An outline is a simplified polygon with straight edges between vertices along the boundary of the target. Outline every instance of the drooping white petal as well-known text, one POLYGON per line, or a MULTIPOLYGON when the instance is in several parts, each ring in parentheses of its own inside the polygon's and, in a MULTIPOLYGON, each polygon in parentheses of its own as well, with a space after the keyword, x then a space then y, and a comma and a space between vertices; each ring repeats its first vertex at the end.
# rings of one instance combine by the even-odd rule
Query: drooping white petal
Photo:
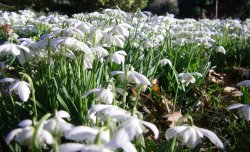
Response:
POLYGON ((50 132, 46 131, 47 130, 42 130, 40 138, 40 140, 45 141, 45 143, 49 144, 50 145, 54 143, 53 137, 50 132))
POLYGON ((124 56, 128 55, 127 54, 125 51, 122 50, 115 52, 124 56))
POLYGON ((178 136, 176 135, 182 132, 188 128, 188 126, 183 126, 185 125, 181 126, 176 126, 172 128, 170 128, 166 131, 165 136, 167 139, 170 139, 176 136, 178 136))
POLYGON ((126 39, 121 35, 114 35, 112 38, 114 44, 120 47, 121 48, 125 47, 124 46, 124 40, 122 39, 126 39))
POLYGON ((238 104, 234 104, 226 108, 229 110, 239 108, 245 106, 244 104, 236 103, 238 104))
POLYGON ((101 90, 101 88, 94 88, 96 89, 92 89, 86 92, 82 95, 83 98, 87 96, 92 93, 97 92, 101 90))
POLYGON ((194 148, 198 143, 199 142, 200 142, 201 137, 203 137, 202 133, 194 127, 192 126, 191 125, 187 131, 184 131, 186 132, 184 133, 189 132, 190 136, 190 137, 187 142, 188 143, 183 144, 191 148, 194 148))
POLYGON ((30 51, 30 49, 26 47, 21 45, 17 45, 17 47, 22 49, 26 51, 28 54, 30 51))
POLYGON ((75 54, 71 51, 68 50, 68 52, 61 52, 62 56, 68 57, 69 58, 73 60, 77 59, 76 58, 75 54))
POLYGON ((200 77, 202 77, 202 74, 198 72, 194 72, 190 74, 195 75, 196 75, 200 77))
POLYGON ((65 133, 66 132, 72 129, 73 127, 73 125, 69 123, 64 123, 63 122, 59 123, 59 124, 61 131, 65 133))
POLYGON ((189 127, 184 131, 182 131, 184 132, 179 135, 182 137, 182 145, 188 145, 188 147, 193 148, 193 146, 191 142, 193 141, 191 141, 193 137, 191 136, 195 136, 194 133, 195 133, 193 129, 194 128, 189 127))
POLYGON ((95 113, 99 111, 103 111, 102 110, 112 106, 113 105, 109 105, 100 104, 96 105, 95 105, 91 107, 88 111, 88 114, 95 113))
POLYGON ((13 82, 17 80, 13 78, 4 78, 0 80, 0 83, 9 82, 13 82))
POLYGON ((126 144, 122 145, 122 149, 126 152, 137 152, 136 148, 135 147, 131 142, 127 142, 126 144))
POLYGON ((18 89, 20 83, 18 79, 17 81, 13 83, 10 85, 9 86, 9 93, 12 93, 12 91, 18 89))
POLYGON ((204 137, 205 136, 214 144, 220 148, 224 148, 224 146, 220 139, 218 138, 216 134, 206 129, 196 127, 203 133, 204 137))
POLYGON ((20 51, 15 44, 10 44, 9 43, 10 47, 8 51, 9 52, 16 56, 18 56, 20 53, 20 51))
POLYGON ((54 119, 50 119, 46 121, 43 128, 51 132, 54 132, 56 127, 56 121, 54 119))
POLYGON ((159 135, 159 131, 155 125, 151 123, 145 121, 141 121, 142 123, 143 124, 151 130, 152 130, 154 134, 154 138, 157 139, 159 135))
POLYGON ((26 119, 18 123, 18 126, 23 127, 31 126, 32 124, 32 120, 28 119, 26 119))
POLYGON ((7 136, 5 140, 6 144, 10 144, 10 142, 14 139, 16 135, 22 132, 22 129, 18 128, 19 129, 15 129, 10 132, 7 136))
POLYGON ((134 76, 140 81, 140 84, 151 85, 150 81, 143 75, 138 73, 134 71, 133 72, 134 76))
POLYGON ((57 112, 57 117, 64 118, 69 118, 70 117, 69 113, 63 110, 61 110, 57 112))
POLYGON ((113 92, 109 89, 108 88, 106 89, 101 89, 101 90, 97 92, 97 100, 101 100, 103 102, 107 104, 112 104, 114 97, 114 96, 113 92))
POLYGON ((91 53, 85 53, 84 58, 84 68, 87 69, 92 69, 92 67, 93 57, 91 53))
POLYGON ((25 83, 21 81, 19 84, 18 89, 19 98, 24 102, 26 102, 28 99, 30 94, 30 90, 26 83, 25 83))
POLYGON ((111 152, 111 150, 105 147, 96 145, 88 145, 84 146, 81 150, 81 152, 111 152))
POLYGON ((129 139, 128 134, 124 128, 120 128, 122 129, 117 130, 113 138, 112 139, 106 146, 110 148, 110 149, 114 149, 119 148, 126 144, 130 141, 130 137, 129 139))
POLYGON ((21 51, 20 53, 21 54, 17 56, 18 58, 19 63, 22 65, 26 62, 26 60, 24 55, 21 51))
POLYGON ((172 63, 169 59, 165 59, 165 58, 159 61, 159 63, 163 66, 165 66, 167 64, 171 66, 172 68, 172 63))
POLYGON ((61 144, 59 147, 59 151, 62 152, 76 152, 81 150, 85 145, 77 143, 67 143, 65 144, 61 144))
POLYGON ((221 54, 226 54, 226 52, 223 46, 218 46, 215 51, 218 52, 223 53, 221 54))
POLYGON ((239 82, 235 85, 240 86, 248 86, 249 88, 250 84, 250 80, 246 80, 239 82))
POLYGON ((76 127, 72 129, 65 133, 65 138, 70 139, 76 141, 82 141, 88 139, 94 139, 98 132, 98 130, 96 129, 84 126, 80 126, 76 127))
POLYGON ((32 127, 28 127, 30 126, 23 128, 21 133, 16 136, 16 141, 18 141, 22 143, 23 144, 30 145, 32 143, 34 132, 34 128, 32 127))
POLYGON ((110 61, 113 62, 114 62, 118 64, 124 63, 125 59, 125 57, 117 53, 114 53, 110 55, 110 61))
POLYGON ((113 71, 112 70, 111 75, 124 74, 126 72, 122 71, 113 71))

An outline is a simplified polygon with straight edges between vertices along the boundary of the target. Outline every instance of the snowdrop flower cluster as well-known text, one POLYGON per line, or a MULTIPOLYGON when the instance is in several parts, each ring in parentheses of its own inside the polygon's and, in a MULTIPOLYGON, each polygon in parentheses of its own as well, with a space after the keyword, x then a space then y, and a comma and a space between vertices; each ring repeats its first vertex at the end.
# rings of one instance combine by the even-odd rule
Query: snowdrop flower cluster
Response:
POLYGON ((53 137, 51 133, 43 128, 44 123, 42 121, 41 128, 38 128, 34 127, 31 120, 27 119, 22 121, 17 125, 21 127, 13 130, 7 135, 6 139, 6 143, 9 144, 10 144, 11 141, 14 140, 28 146, 30 146, 34 145, 34 142, 38 142, 38 146, 50 145, 54 143, 53 137), (34 137, 35 135, 37 138, 36 140, 34 137), (35 140, 37 141, 34 141, 35 140))
MULTIPOLYGON (((72 19, 61 15, 54 15, 37 17, 33 12, 27 11, 20 11, 19 13, 7 12, 2 12, 0 20, 3 24, 9 23, 13 24, 14 34, 22 36, 22 33, 39 33, 38 25, 46 26, 50 32, 41 36, 38 41, 30 40, 27 38, 22 37, 18 40, 24 42, 20 44, 7 42, 0 46, 0 52, 7 52, 19 57, 18 58, 21 64, 25 64, 27 56, 30 58, 35 58, 48 57, 47 48, 50 48, 52 55, 62 55, 71 59, 76 59, 80 49, 85 55, 84 64, 86 69, 91 69, 93 60, 98 59, 101 63, 107 56, 110 61, 119 64, 124 63, 126 54, 126 51, 109 52, 109 48, 115 46, 122 50, 127 40, 134 43, 135 48, 143 51, 149 48, 156 47, 163 43, 166 36, 170 36, 174 45, 181 45, 193 43, 211 48, 215 42, 214 37, 219 37, 223 36, 223 29, 228 28, 233 31, 237 31, 239 36, 245 36, 250 31, 248 27, 249 25, 247 21, 243 23, 237 20, 210 20, 204 19, 199 21, 192 19, 177 19, 171 14, 164 16, 151 16, 140 11, 138 11, 133 15, 120 10, 110 9, 105 9, 102 13, 96 12, 85 14, 74 14, 72 19), (88 23, 90 17, 92 22, 88 23), (24 24, 29 21, 29 25, 24 24), (66 49, 61 49, 63 45, 66 49)), ((221 45, 215 50, 224 53, 226 52, 221 45)))
POLYGON ((78 142, 80 141, 84 141, 88 144, 72 143, 65 143, 60 145, 60 150, 64 152, 73 151, 80 151, 78 150, 85 151, 91 150, 104 151, 112 151, 120 148, 127 152, 129 151, 136 152, 137 150, 131 142, 135 137, 141 134, 149 129, 153 131, 155 140, 159 137, 159 132, 154 124, 141 120, 134 116, 133 116, 127 111, 116 106, 110 105, 103 105, 95 105, 90 108, 88 114, 91 119, 95 121, 97 117, 102 118, 98 120, 105 122, 108 116, 112 121, 117 122, 121 122, 121 124, 114 132, 113 138, 110 135, 110 130, 109 126, 105 126, 100 128, 93 128, 85 126, 77 126, 70 130, 65 133, 65 138, 78 142), (99 144, 95 143, 99 140, 99 144))
POLYGON ((7 136, 5 140, 7 144, 10 144, 12 140, 19 142, 24 145, 31 146, 36 146, 36 148, 40 147, 41 146, 46 147, 46 145, 50 145, 55 144, 55 141, 53 135, 59 136, 60 138, 61 134, 61 133, 65 133, 74 127, 73 126, 72 124, 66 122, 63 118, 68 118, 70 117, 68 113, 66 111, 60 110, 61 111, 56 111, 54 118, 47 119, 50 117, 50 114, 46 114, 40 121, 36 122, 34 122, 28 119, 22 121, 17 125, 22 128, 13 129, 7 136))
MULTIPOLYGON (((212 20, 176 19, 173 15, 169 14, 165 16, 154 16, 138 11, 134 14, 127 13, 123 11, 114 9, 105 9, 101 12, 75 14, 72 18, 60 15, 53 15, 36 17, 35 13, 29 11, 9 12, 0 12, 0 25, 10 24, 13 29, 13 33, 6 38, 6 42, 0 43, 0 55, 5 54, 17 57, 20 64, 25 65, 25 63, 37 63, 44 61, 54 64, 53 58, 64 57, 68 60, 73 61, 82 58, 82 67, 86 72, 91 71, 95 62, 100 63, 105 66, 107 62, 113 66, 122 67, 129 63, 126 59, 129 55, 127 48, 127 42, 132 43, 131 48, 138 52, 139 59, 143 59, 143 55, 153 48, 156 48, 164 44, 166 37, 172 40, 169 45, 174 47, 195 44, 200 47, 211 48, 217 45, 215 39, 223 37, 223 33, 224 29, 234 31, 238 34, 229 34, 229 37, 243 37, 250 38, 249 20, 242 23, 236 20, 212 20), (40 26, 43 27, 41 31, 40 26)), ((112 104, 115 104, 116 92, 122 94, 125 100, 127 92, 114 86, 109 84, 104 87, 100 85, 93 89, 88 90, 81 96, 84 98, 93 93, 97 94, 95 100, 101 102, 89 108, 87 117, 91 122, 89 126, 75 126, 69 123, 65 120, 71 116, 65 111, 57 111, 54 117, 45 117, 38 128, 37 123, 30 120, 26 120, 19 123, 19 127, 10 132, 6 139, 7 145, 13 140, 29 146, 33 144, 33 136, 37 136, 39 145, 50 145, 55 144, 55 138, 64 138, 71 141, 70 143, 62 143, 59 148, 60 151, 114 151, 118 149, 122 149, 129 152, 137 151, 132 141, 136 138, 149 130, 153 131, 153 136, 156 140, 159 135, 159 131, 154 124, 140 119, 133 113, 112 104), (111 129, 109 125, 104 125, 108 120, 116 126, 111 129)), ((204 136, 208 138, 218 147, 223 148, 223 145, 217 136, 211 131, 191 125, 186 124, 168 129, 165 135, 167 139, 176 137, 181 139, 183 145, 193 148, 199 143, 204 136)), ((121 81, 127 80, 126 88, 129 83, 133 83, 139 86, 151 86, 150 80, 140 72, 136 72, 142 69, 130 67, 128 70, 118 71, 112 71, 110 76, 118 75, 121 81)), ((17 91, 21 101, 25 102, 29 99, 30 91, 30 85, 24 81, 11 78, 5 78, 0 80, 1 83, 10 82, 9 93, 17 91)), ((186 86, 196 81, 195 76, 202 77, 201 73, 195 72, 193 73, 181 73, 178 75, 181 83, 186 86)), ((230 107, 228 109, 240 108, 242 117, 249 120, 249 105, 238 104, 230 107)), ((159 61, 159 64, 163 66, 167 64, 172 67, 172 62, 165 58, 159 61)), ((215 48, 215 52, 227 53, 222 45, 215 48)))

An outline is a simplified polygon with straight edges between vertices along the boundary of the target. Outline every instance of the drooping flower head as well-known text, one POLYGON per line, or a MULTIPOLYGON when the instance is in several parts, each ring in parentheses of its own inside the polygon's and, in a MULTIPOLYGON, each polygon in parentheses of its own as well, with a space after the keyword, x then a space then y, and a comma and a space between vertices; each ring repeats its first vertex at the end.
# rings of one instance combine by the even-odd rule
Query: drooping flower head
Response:
POLYGON ((9 92, 11 95, 12 91, 17 91, 20 99, 22 100, 20 101, 26 102, 28 100, 30 93, 30 87, 29 89, 30 85, 27 82, 18 80, 17 79, 9 78, 3 78, 5 79, 1 79, 0 82, 1 83, 5 82, 9 82, 12 84, 9 87, 9 92))
MULTIPOLYGON (((191 117, 190 115, 188 118, 189 122, 191 118, 191 124, 184 124, 180 126, 175 126, 171 128, 170 128, 166 131, 165 136, 168 140, 169 139, 176 137, 180 140, 182 141, 182 145, 185 145, 190 148, 195 148, 195 147, 201 140, 204 136, 206 137, 214 144, 218 147, 220 148, 224 148, 224 146, 220 139, 218 138, 216 134, 209 130, 197 127, 198 126, 193 125, 193 121, 191 117)), ((182 120, 185 116, 181 118, 182 120)))

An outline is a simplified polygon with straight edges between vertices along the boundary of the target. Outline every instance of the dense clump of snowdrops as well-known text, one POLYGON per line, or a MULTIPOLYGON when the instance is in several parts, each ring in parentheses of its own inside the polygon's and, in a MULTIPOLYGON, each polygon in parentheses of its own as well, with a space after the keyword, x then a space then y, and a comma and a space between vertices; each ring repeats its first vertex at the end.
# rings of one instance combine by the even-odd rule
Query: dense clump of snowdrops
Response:
MULTIPOLYGON (((236 20, 211 20, 177 19, 171 14, 164 16, 149 16, 140 11, 132 14, 120 10, 106 9, 101 12, 75 14, 72 18, 60 15, 38 16, 33 12, 25 10, 17 13, 0 11, 0 25, 4 25, 0 33, 1 42, 0 49, 0 82, 11 96, 17 93, 19 98, 10 96, 11 106, 3 97, 3 110, 9 111, 13 109, 12 114, 21 117, 12 121, 16 124, 20 120, 25 119, 18 124, 19 128, 13 130, 4 138, 8 145, 14 140, 23 145, 28 145, 33 151, 41 149, 59 151, 114 151, 118 149, 125 151, 134 151, 146 149, 144 135, 148 131, 153 139, 157 139, 160 132, 155 124, 143 120, 143 113, 138 110, 141 101, 140 94, 151 87, 153 78, 163 77, 169 80, 167 89, 174 98, 173 107, 178 106, 179 93, 187 93, 193 85, 199 84, 208 72, 211 64, 209 58, 214 55, 221 57, 231 52, 223 47, 227 44, 225 39, 246 40, 250 37, 250 21, 241 22, 236 20), (133 97, 129 97, 129 85, 138 91, 133 97), (19 112, 25 113, 31 120, 23 117, 19 112), (71 114, 72 121, 67 122, 64 118, 69 119, 71 114), (65 109, 58 112, 56 109, 65 109), (15 74, 8 73, 13 70, 15 74), (54 113, 53 117, 48 113, 54 113), (23 109, 19 111, 14 108, 23 109)), ((177 126, 166 131, 166 138, 177 138, 190 148, 194 148, 204 135, 220 148, 224 147, 219 138, 211 131, 196 127, 191 123, 177 126)), ((244 105, 236 105, 237 108, 250 109, 244 105)), ((11 115, 7 114, 6 122, 10 122, 11 115)), ((174 139, 172 147, 176 144, 174 139)))

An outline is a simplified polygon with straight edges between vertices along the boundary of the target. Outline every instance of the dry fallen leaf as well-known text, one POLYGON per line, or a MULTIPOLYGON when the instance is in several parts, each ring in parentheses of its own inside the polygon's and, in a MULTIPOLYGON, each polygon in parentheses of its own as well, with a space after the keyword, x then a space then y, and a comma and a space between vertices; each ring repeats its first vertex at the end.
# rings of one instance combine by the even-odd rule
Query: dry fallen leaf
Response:
POLYGON ((228 87, 224 87, 223 90, 222 90, 225 95, 227 95, 235 97, 242 96, 243 94, 241 91, 236 88, 227 86, 228 87))
POLYGON ((224 84, 226 79, 226 76, 228 75, 224 74, 220 74, 214 71, 215 70, 210 70, 209 72, 209 76, 208 77, 211 82, 216 83, 220 83, 224 84))
POLYGON ((172 127, 176 126, 176 124, 180 117, 181 119, 182 115, 181 112, 175 112, 173 113, 169 113, 163 116, 163 118, 166 118, 167 125, 170 127, 172 127))
POLYGON ((6 24, 5 25, 1 25, 0 28, 0 30, 2 30, 8 33, 12 33, 13 31, 12 27, 10 26, 12 25, 6 24))

